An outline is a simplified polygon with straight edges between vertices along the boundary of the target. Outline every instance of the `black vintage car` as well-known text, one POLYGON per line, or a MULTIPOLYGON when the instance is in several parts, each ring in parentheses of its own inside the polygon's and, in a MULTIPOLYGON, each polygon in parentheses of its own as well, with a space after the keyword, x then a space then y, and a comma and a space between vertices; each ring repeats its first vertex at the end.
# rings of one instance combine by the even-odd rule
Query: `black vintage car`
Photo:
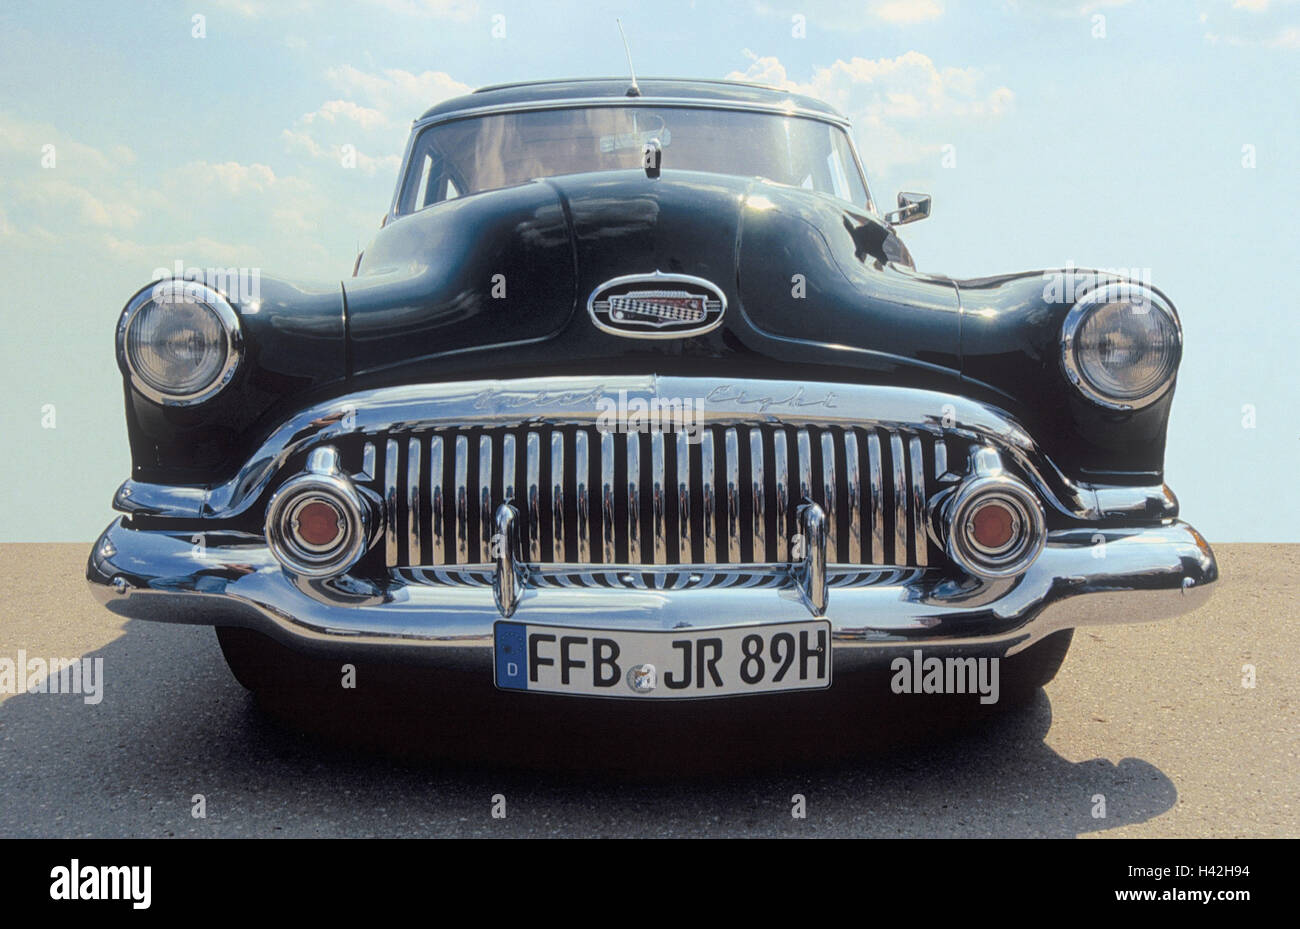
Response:
POLYGON ((86 572, 93 591, 117 614, 214 625, 236 678, 255 689, 273 685, 264 657, 277 647, 339 658, 414 659, 507 689, 647 700, 812 689, 901 656, 993 656, 1013 678, 1036 687, 1056 674, 1075 626, 1169 617, 1203 604, 1218 576, 1215 558, 1162 481, 1165 435, 1183 336, 1173 304, 1150 285, 1072 270, 959 280, 917 270, 896 228, 930 215, 929 197, 900 193, 897 210, 882 214, 872 198, 845 119, 821 102, 769 88, 708 80, 571 80, 492 87, 434 106, 414 123, 390 213, 346 281, 316 288, 261 277, 255 297, 204 281, 159 280, 129 299, 116 330, 133 467, 113 503, 122 514, 95 543, 86 572))

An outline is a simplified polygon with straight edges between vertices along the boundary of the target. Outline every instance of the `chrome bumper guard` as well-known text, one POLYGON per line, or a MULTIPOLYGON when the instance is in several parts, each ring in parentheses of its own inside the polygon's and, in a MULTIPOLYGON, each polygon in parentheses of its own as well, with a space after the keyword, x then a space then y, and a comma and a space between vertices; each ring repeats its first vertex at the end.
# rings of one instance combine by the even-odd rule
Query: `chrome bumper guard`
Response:
MULTIPOLYGON (((1014 654, 1055 631, 1080 626, 1161 619, 1191 611, 1206 602, 1219 571, 1210 546, 1193 528, 1175 519, 1147 527, 1070 529, 1051 532, 1041 556, 1019 577, 990 581, 953 576, 942 568, 899 569, 827 564, 822 508, 811 503, 799 512, 806 546, 802 560, 786 565, 744 566, 744 572, 768 571, 774 583, 724 586, 680 581, 696 566, 667 565, 679 582, 666 586, 544 585, 520 556, 517 515, 510 505, 499 506, 494 515, 502 543, 493 564, 478 566, 491 583, 419 584, 394 575, 382 587, 347 576, 323 581, 293 577, 283 570, 260 536, 244 533, 209 534, 203 546, 196 546, 188 533, 132 529, 118 518, 95 544, 86 569, 91 590, 112 612, 130 618, 249 627, 306 651, 370 650, 423 659, 443 667, 489 671, 492 664, 493 624, 506 615, 519 621, 578 627, 653 630, 791 622, 822 615, 832 623, 836 673, 905 647, 960 647, 1014 654)), ((698 566, 714 575, 735 568, 698 566)), ((647 566, 626 566, 628 571, 643 572, 647 566)))

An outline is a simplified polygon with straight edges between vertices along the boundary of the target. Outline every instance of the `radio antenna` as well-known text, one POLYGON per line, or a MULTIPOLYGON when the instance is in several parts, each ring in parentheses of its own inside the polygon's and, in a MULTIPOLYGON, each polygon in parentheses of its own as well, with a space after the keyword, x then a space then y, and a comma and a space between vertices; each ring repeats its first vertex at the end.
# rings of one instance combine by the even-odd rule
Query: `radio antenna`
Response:
POLYGON ((622 38, 628 63, 628 66, 631 77, 631 85, 625 94, 630 97, 639 97, 641 93, 637 82, 630 52, 630 48, 620 19, 616 17, 616 23, 622 38))

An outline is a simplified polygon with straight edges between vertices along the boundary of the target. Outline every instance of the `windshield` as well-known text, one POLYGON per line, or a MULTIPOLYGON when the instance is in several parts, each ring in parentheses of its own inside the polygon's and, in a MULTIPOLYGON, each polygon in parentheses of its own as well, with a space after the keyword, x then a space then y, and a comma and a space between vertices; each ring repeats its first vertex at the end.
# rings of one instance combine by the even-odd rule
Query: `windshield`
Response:
POLYGON ((661 143, 663 169, 704 171, 769 180, 831 194, 859 206, 869 205, 866 186, 844 131, 840 127, 811 118, 772 113, 701 108, 622 105, 513 112, 461 119, 428 127, 415 140, 398 204, 398 213, 408 213, 454 197, 520 184, 534 179, 577 173, 641 168, 643 145, 654 137, 661 143))

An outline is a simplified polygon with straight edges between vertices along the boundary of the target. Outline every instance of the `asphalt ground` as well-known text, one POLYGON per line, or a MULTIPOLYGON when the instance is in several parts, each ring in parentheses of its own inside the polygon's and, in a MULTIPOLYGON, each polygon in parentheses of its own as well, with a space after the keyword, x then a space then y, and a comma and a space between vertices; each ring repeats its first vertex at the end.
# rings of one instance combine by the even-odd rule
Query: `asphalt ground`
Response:
POLYGON ((885 699, 868 685, 794 697, 647 704, 499 694, 485 681, 438 678, 408 667, 360 668, 357 690, 258 702, 232 679, 211 628, 123 620, 97 605, 86 590, 82 571, 89 545, 0 545, 0 657, 103 658, 103 699, 90 705, 78 694, 0 693, 0 836, 1300 836, 1300 545, 1216 545, 1223 578, 1209 606, 1177 621, 1080 629, 1058 678, 1014 709, 932 698, 885 699), (798 794, 806 816, 794 817, 798 794))

